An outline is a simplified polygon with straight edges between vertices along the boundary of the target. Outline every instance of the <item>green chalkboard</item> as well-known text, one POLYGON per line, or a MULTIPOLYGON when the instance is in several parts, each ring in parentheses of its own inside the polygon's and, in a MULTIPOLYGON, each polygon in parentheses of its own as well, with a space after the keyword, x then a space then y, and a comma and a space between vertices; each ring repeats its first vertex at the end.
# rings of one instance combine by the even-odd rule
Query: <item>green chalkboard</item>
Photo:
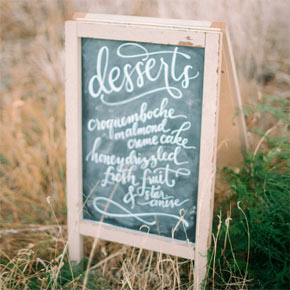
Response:
POLYGON ((144 231, 170 238, 195 242, 196 215, 198 184, 204 65, 204 48, 158 44, 86 38, 82 38, 81 44, 82 80, 82 166, 83 188, 83 218, 137 231, 144 231), (182 215, 183 222, 178 223, 182 215))

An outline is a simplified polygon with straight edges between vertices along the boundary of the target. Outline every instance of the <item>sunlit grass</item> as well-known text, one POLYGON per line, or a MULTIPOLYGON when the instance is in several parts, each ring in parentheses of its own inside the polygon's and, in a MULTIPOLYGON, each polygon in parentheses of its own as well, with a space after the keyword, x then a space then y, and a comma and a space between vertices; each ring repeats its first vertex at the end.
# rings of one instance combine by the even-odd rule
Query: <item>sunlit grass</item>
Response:
MULTIPOLYGON (((0 4, 1 50, 0 75, 0 213, 1 220, 0 288, 7 289, 62 289, 80 289, 85 284, 88 289, 163 289, 193 289, 193 262, 163 254, 101 241, 91 250, 93 242, 90 238, 85 240, 85 254, 92 257, 91 261, 84 260, 82 265, 76 266, 69 263, 67 254, 65 168, 64 49, 64 20, 70 18, 73 10, 155 16, 227 21, 230 26, 237 66, 244 99, 249 103, 246 112, 248 127, 252 129, 252 151, 257 158, 270 158, 284 168, 285 156, 289 153, 287 107, 285 101, 289 94, 289 5, 288 1, 216 1, 212 0, 202 1, 124 1, 93 1, 85 0, 74 3, 68 0, 24 1, 1 0, 0 4), (262 98, 262 92, 277 98, 262 98), (252 104, 249 100, 256 101, 257 95, 261 102, 252 104)), ((222 214, 220 227, 214 228, 213 250, 211 270, 208 274, 208 287, 215 289, 245 289, 258 284, 251 268, 255 265, 251 259, 253 248, 248 253, 248 232, 244 231, 243 263, 249 258, 248 268, 237 259, 227 264, 230 256, 240 257, 236 248, 237 243, 232 239, 232 246, 223 251, 225 245, 229 246, 229 237, 234 237, 230 230, 241 230, 237 225, 246 221, 244 214, 231 223, 235 216, 222 214), (225 264, 221 267, 222 254, 227 253, 225 264)), ((243 188, 251 188, 237 168, 230 183, 236 193, 243 188)), ((250 165, 263 174, 268 168, 258 168, 257 159, 251 160, 250 165)), ((239 205, 249 218, 243 202, 239 205)), ((250 236, 250 246, 255 245, 254 237, 250 236)), ((237 214, 241 212, 234 203, 237 214)))

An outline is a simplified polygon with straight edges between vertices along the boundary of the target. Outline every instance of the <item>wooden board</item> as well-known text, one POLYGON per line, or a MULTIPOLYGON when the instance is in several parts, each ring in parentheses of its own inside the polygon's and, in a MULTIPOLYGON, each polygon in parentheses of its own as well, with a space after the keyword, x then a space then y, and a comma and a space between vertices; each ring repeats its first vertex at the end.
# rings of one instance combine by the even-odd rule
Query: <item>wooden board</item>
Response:
MULTIPOLYGON (((241 159, 241 148, 247 147, 247 141, 243 117, 238 118, 235 123, 229 122, 229 118, 233 118, 236 109, 241 107, 240 97, 230 44, 226 30, 225 25, 216 23, 161 19, 106 15, 100 15, 77 13, 73 21, 66 21, 66 116, 67 138, 67 187, 69 250, 71 260, 79 262, 82 257, 82 236, 90 236, 174 255, 195 260, 195 288, 198 289, 206 273, 207 251, 210 246, 217 151, 219 163, 223 166, 241 159), (88 198, 83 199, 82 98, 82 41, 85 38, 155 44, 167 46, 200 48, 204 49, 203 101, 202 109, 197 202, 196 227, 194 244, 188 240, 180 240, 161 235, 152 234, 110 224, 102 219, 98 222, 84 218, 83 212, 88 198), (219 103, 223 113, 219 115, 219 103), (218 139, 220 143, 219 150, 217 149, 218 139), (229 152, 234 153, 228 159, 229 152), (222 91, 220 99, 220 87, 222 91)), ((178 223, 182 225, 184 221, 180 219, 178 223)))

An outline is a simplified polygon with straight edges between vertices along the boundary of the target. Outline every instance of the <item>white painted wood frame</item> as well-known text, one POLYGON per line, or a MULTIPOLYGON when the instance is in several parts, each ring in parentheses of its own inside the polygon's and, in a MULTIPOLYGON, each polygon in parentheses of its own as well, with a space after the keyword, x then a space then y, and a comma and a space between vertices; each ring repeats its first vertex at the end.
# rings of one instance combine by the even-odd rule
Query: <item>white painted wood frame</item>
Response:
POLYGON ((207 258, 207 251, 210 246, 215 181, 218 128, 219 99, 221 72, 222 48, 224 31, 219 27, 214 25, 210 22, 201 22, 120 16, 85 14, 76 14, 74 20, 66 22, 65 40, 66 54, 66 127, 67 149, 67 195, 68 217, 68 238, 70 259, 77 262, 81 260, 83 254, 82 243, 82 236, 89 236, 164 253, 195 260, 195 289, 199 289, 206 272, 207 258), (196 240, 194 244, 155 235, 82 219, 82 143, 81 90, 81 37, 165 44, 198 47, 205 47, 202 120, 198 192, 196 240))

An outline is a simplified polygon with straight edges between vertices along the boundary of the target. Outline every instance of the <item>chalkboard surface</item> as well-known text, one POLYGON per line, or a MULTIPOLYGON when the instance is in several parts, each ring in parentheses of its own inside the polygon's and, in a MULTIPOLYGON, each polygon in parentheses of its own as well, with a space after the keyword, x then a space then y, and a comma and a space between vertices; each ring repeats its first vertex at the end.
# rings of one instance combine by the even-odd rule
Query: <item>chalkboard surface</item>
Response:
POLYGON ((177 239, 195 242, 195 236, 200 144, 204 62, 204 48, 143 43, 87 38, 82 38, 81 46, 82 74, 82 164, 83 186, 83 219, 99 221, 116 226, 177 239))

